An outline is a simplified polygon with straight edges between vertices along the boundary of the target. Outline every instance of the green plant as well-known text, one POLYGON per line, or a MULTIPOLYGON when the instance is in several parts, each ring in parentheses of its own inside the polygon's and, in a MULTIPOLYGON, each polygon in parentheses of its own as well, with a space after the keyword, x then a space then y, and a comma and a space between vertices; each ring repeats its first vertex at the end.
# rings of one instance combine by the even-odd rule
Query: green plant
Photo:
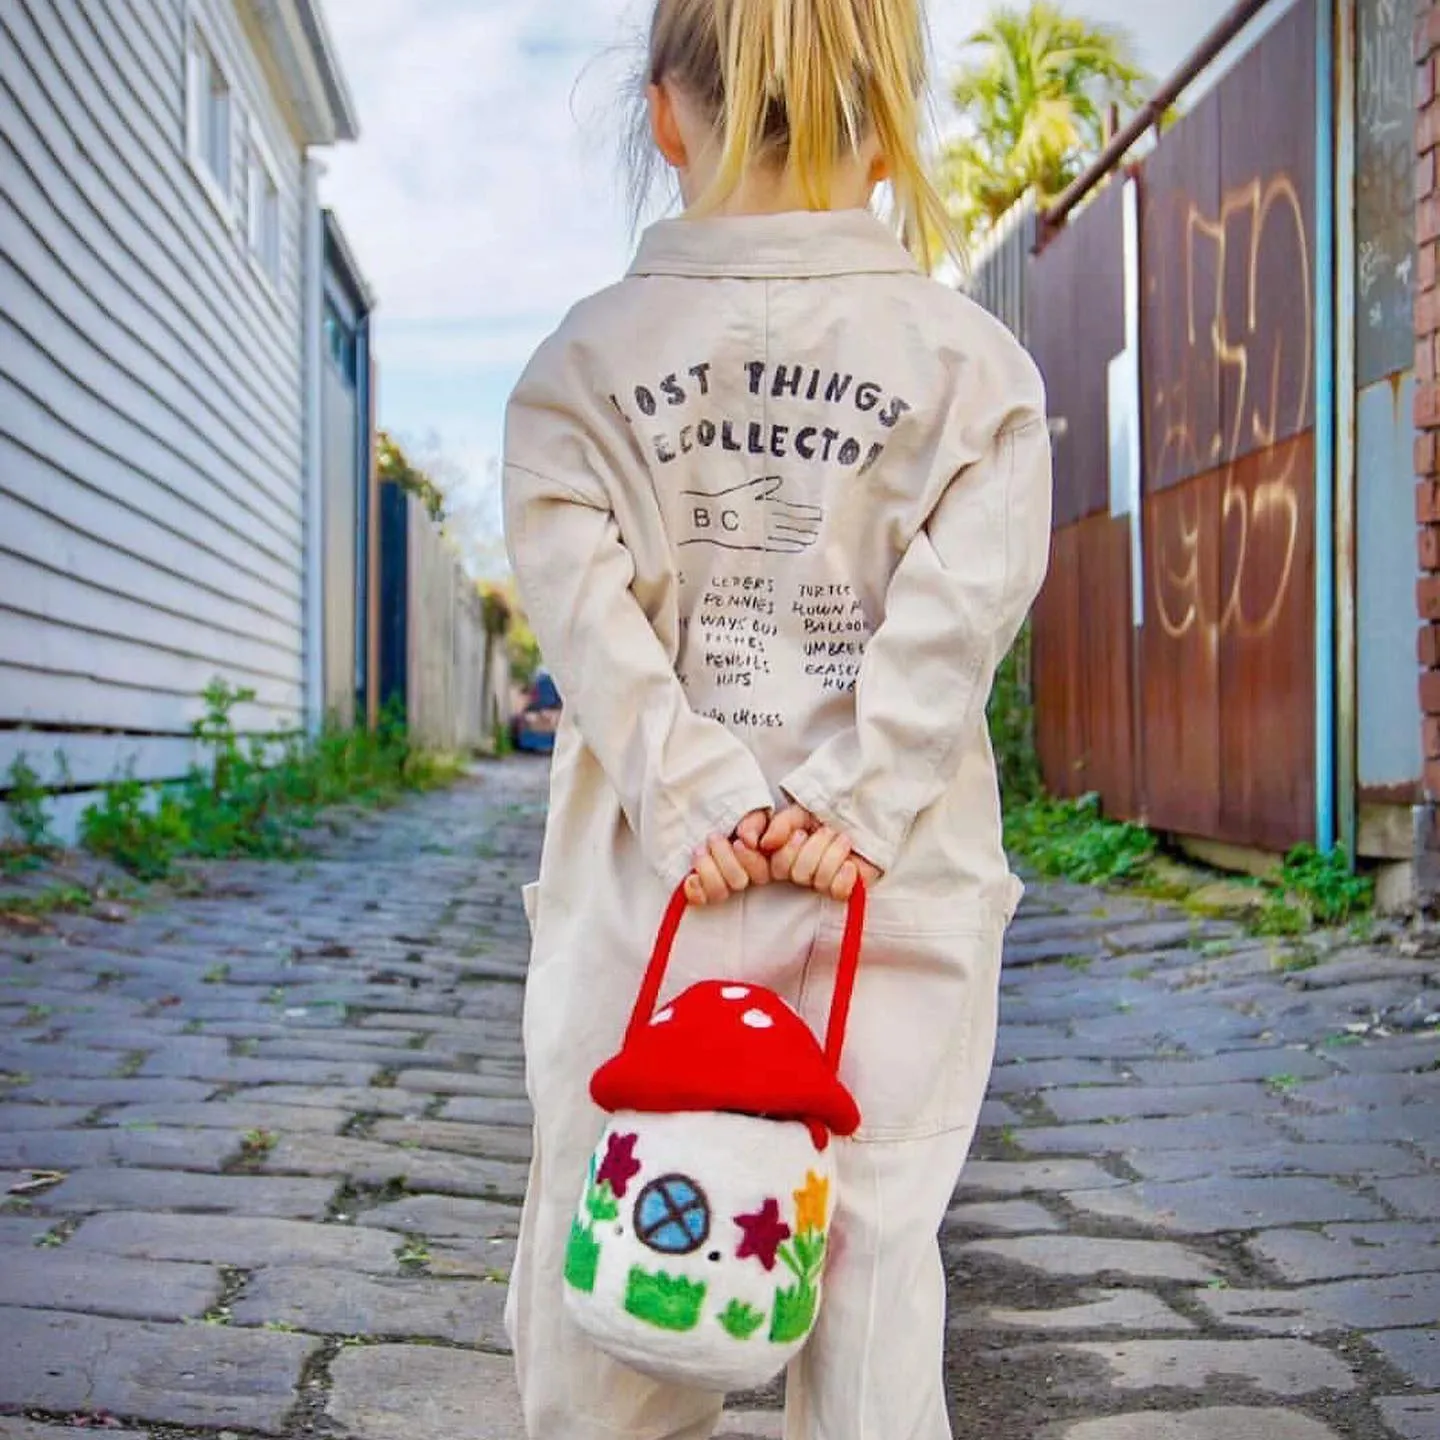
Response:
POLYGON ((1263 937, 1291 937, 1303 934, 1310 929, 1310 916, 1305 910, 1278 895, 1272 895, 1249 917, 1248 927, 1255 935, 1263 937))
POLYGON ((1134 61, 1132 41, 1125 32, 1072 16, 1050 0, 1035 0, 1026 7, 998 5, 967 43, 980 54, 953 79, 952 94, 958 113, 967 119, 962 134, 948 146, 942 161, 942 180, 958 222, 967 234, 981 233, 1022 197, 1033 193, 1042 204, 1056 198, 1104 146, 1107 110, 1113 102, 1124 114, 1138 107, 1148 78, 1134 61))
POLYGON ((1338 846, 1328 854, 1323 854, 1311 845, 1305 844, 1293 848, 1286 856, 1278 882, 1285 892, 1301 899, 1318 923, 1325 925, 1343 924, 1369 911, 1374 901, 1374 880, 1353 872, 1344 846, 1338 846))
POLYGON ((275 1133, 265 1129, 252 1129, 245 1132, 241 1140, 241 1154, 244 1159, 252 1161, 261 1160, 272 1152, 280 1139, 275 1133))
POLYGON ((316 735, 241 735, 236 726, 236 710, 254 700, 254 693, 216 679, 203 692, 205 711, 191 729, 204 758, 180 783, 158 788, 139 783, 132 771, 105 788, 101 801, 87 809, 81 825, 84 844, 147 879, 164 878, 181 856, 287 858, 299 854, 302 835, 324 808, 342 803, 383 805, 401 793, 432 788, 451 781, 459 771, 455 761, 413 748, 396 708, 388 707, 375 731, 328 726, 316 735))
POLYGON ((1010 809, 1005 816, 1005 844, 1045 875, 1062 877, 1081 883, 1119 883, 1139 881, 1157 850, 1155 838, 1147 829, 1131 823, 1108 821, 1101 814, 1099 797, 1093 794, 1071 801, 1042 796, 1010 809))
POLYGON ((1004 804, 1008 807, 1034 800, 1041 791, 1041 772, 1035 744, 1033 695, 1029 677, 1031 648, 1028 623, 1020 637, 999 665, 987 706, 987 721, 1004 804))
POLYGON ((42 854, 55 848, 55 838, 51 829, 47 801, 48 797, 39 775, 28 763, 22 752, 13 760, 8 772, 3 797, 8 810, 9 824, 19 838, 22 850, 42 854))
POLYGON ((143 879, 161 879, 190 842, 190 832, 178 799, 171 794, 153 791, 135 778, 132 765, 123 777, 104 787, 101 800, 85 809, 81 822, 81 836, 86 848, 117 862, 143 879))
POLYGON ((405 1242, 396 1252, 397 1261, 403 1267, 415 1269, 425 1267, 430 1263, 432 1256, 423 1237, 416 1235, 406 1236, 405 1242))
POLYGON ((84 888, 73 885, 56 885, 32 894, 0 897, 0 918, 7 915, 35 920, 59 912, 86 909, 93 903, 93 896, 84 888))
POLYGON ((1284 1094, 1298 1086, 1301 1082, 1298 1076, 1288 1073, 1280 1073, 1269 1077, 1266 1082, 1267 1086, 1278 1094, 1284 1094))

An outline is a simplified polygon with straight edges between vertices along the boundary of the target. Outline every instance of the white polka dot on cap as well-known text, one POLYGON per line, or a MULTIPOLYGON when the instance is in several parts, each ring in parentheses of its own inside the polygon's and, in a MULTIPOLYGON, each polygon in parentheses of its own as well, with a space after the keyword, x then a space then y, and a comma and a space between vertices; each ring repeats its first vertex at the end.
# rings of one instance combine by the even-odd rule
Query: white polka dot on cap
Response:
POLYGON ((653 1026, 658 1026, 673 1020, 675 1012, 673 1007, 667 1006, 653 1016, 650 1024, 653 1026))
POLYGON ((747 998, 751 992, 750 987, 741 985, 730 985, 722 988, 721 993, 723 999, 730 1000, 741 1000, 747 998))
POLYGON ((763 1010, 754 1008, 745 1012, 742 1018, 742 1023, 751 1028, 758 1029, 768 1029, 774 1026, 775 1020, 763 1010))

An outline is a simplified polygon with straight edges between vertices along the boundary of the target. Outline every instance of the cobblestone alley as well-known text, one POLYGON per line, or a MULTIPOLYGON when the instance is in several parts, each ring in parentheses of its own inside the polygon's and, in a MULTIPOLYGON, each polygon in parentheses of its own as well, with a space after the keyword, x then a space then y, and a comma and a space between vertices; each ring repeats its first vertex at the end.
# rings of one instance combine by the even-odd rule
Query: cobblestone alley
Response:
MULTIPOLYGON (((313 1436, 375 1440, 521 1440, 500 1318, 530 1139, 518 1032, 527 939, 518 886, 535 871, 542 818, 543 766, 516 762, 382 815, 361 817, 300 866, 220 865, 197 897, 59 917, 47 929, 0 929, 0 1436, 52 1440, 88 1424, 119 1437, 313 1436)), ((1034 886, 1010 938, 1001 1053, 981 1139, 945 1234, 952 1288, 952 1413, 961 1440, 1438 1440, 1440 1424, 1440 965, 1384 948, 1287 952, 1177 911, 1061 886, 1034 886)), ((777 1394, 737 1400, 727 1436, 779 1437, 777 1394)))

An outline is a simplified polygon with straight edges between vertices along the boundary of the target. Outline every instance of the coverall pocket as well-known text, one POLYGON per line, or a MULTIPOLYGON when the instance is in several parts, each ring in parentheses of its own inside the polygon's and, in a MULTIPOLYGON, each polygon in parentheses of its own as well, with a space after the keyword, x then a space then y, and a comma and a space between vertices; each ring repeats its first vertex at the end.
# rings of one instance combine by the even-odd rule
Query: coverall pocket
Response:
MULTIPOLYGON (((860 1106, 862 1122, 857 1141, 912 1140, 972 1126, 978 1114, 993 1057, 1003 918, 981 902, 935 902, 880 892, 870 898, 864 942, 840 1073, 860 1106)), ((801 992, 801 1011, 820 1036, 825 1033, 843 929, 843 911, 823 918, 801 992)))

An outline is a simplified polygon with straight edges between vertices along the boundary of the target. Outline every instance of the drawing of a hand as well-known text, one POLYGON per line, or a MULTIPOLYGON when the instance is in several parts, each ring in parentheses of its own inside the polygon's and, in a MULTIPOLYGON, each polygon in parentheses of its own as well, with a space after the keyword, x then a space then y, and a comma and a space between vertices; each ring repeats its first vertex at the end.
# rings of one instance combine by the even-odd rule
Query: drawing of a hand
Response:
POLYGON ((682 492, 686 507, 684 545, 705 544, 728 549, 799 555, 817 542, 823 518, 822 507, 782 498, 783 476, 764 476, 714 493, 695 490, 682 492))

